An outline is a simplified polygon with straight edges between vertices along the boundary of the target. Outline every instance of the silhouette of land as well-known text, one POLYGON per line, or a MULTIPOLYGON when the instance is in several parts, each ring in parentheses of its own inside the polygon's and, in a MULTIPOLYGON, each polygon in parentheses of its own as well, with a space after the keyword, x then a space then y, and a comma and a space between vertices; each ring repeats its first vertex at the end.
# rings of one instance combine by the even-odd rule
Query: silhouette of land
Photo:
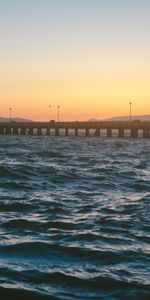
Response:
MULTIPOLYGON (((92 118, 86 121, 89 122, 94 122, 107 121, 111 122, 109 121, 129 121, 129 116, 115 116, 113 117, 104 119, 100 119, 92 118)), ((135 115, 133 116, 132 117, 132 121, 135 120, 146 121, 150 121, 150 115, 135 115)), ((12 118, 13 121, 18 122, 34 122, 33 120, 19 117, 15 118, 12 118)), ((0 123, 3 122, 10 122, 10 118, 2 117, 0 117, 0 123)))
MULTIPOLYGON (((32 122, 32 120, 23 118, 18 118, 20 117, 16 118, 12 118, 13 121, 18 122, 32 122)), ((2 117, 0 117, 0 122, 9 122, 10 120, 10 118, 2 117)))
MULTIPOLYGON (((99 119, 93 119, 95 118, 91 119, 87 120, 89 121, 127 121, 129 120, 129 116, 115 116, 113 117, 101 120, 99 119)), ((132 115, 132 120, 148 121, 150 121, 150 115, 134 115, 133 117, 132 115)))

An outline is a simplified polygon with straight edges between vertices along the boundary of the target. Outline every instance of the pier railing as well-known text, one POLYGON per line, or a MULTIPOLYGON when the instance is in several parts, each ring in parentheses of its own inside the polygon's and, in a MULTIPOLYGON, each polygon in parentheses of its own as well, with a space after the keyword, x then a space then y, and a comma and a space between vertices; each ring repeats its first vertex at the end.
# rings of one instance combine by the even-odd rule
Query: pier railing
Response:
POLYGON ((3 123, 5 122, 0 122, 0 136, 5 134, 10 135, 10 134, 15 135, 42 135, 44 134, 49 135, 53 135, 57 136, 62 135, 68 136, 72 132, 76 136, 80 135, 82 130, 82 135, 88 136, 93 135, 99 137, 104 135, 105 130, 105 137, 110 137, 117 136, 121 138, 125 136, 128 130, 128 135, 132 138, 137 138, 140 136, 144 138, 150 138, 150 121, 118 121, 108 122, 104 121, 96 122, 82 122, 78 121, 74 122, 57 122, 53 121, 47 122, 15 122, 15 121, 3 123))

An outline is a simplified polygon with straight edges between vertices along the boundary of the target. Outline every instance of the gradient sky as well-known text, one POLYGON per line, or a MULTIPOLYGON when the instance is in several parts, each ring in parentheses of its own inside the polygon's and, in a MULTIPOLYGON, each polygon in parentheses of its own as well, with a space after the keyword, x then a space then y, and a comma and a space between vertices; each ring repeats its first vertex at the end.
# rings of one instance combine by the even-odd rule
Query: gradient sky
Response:
POLYGON ((13 118, 18 116, 39 120, 57 119, 57 105, 60 104, 60 120, 85 120, 92 117, 99 118, 110 117, 114 115, 129 115, 129 102, 133 101, 132 110, 133 114, 150 114, 150 0, 0 0, 0 116, 9 116, 9 107, 12 107, 13 118))

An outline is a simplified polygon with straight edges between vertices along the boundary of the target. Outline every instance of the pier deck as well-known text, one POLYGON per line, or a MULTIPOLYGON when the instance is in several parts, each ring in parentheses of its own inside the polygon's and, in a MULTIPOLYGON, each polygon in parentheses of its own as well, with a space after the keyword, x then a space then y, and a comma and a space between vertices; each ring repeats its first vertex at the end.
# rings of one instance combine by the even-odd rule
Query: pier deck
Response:
POLYGON ((101 121, 97 122, 57 122, 53 121, 47 122, 16 122, 14 121, 5 123, 1 122, 0 125, 0 136, 5 134, 10 135, 10 134, 15 135, 43 135, 41 134, 51 135, 53 131, 53 135, 58 136, 63 130, 63 135, 68 136, 70 131, 76 136, 80 135, 80 131, 82 130, 82 135, 89 136, 91 131, 93 132, 92 136, 93 135, 98 137, 102 136, 102 132, 105 131, 106 133, 106 137, 113 137, 115 130, 115 135, 121 138, 125 136, 125 132, 128 131, 128 135, 132 138, 138 138, 140 134, 144 138, 150 138, 150 121, 138 121, 133 121, 105 122, 101 121))

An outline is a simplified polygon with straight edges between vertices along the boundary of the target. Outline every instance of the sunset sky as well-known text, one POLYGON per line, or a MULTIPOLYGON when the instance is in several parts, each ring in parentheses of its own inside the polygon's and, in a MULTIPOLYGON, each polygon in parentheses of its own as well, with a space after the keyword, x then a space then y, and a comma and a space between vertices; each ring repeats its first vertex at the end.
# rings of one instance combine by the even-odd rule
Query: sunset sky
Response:
POLYGON ((129 101, 133 102, 132 108, 133 114, 150 114, 150 0, 0 0, 0 116, 9 116, 9 107, 12 107, 13 117, 23 117, 35 120, 43 120, 56 119, 57 113, 57 105, 60 105, 60 120, 86 120, 90 118, 104 118, 116 115, 129 115, 129 101))

